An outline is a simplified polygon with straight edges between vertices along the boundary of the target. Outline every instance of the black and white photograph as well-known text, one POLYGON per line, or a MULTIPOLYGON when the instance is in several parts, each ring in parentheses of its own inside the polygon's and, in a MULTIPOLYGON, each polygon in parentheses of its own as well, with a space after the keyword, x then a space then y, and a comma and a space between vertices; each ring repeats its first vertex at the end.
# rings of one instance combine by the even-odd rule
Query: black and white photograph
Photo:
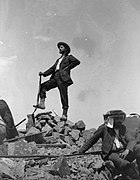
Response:
POLYGON ((140 0, 0 0, 0 180, 140 180, 140 0))

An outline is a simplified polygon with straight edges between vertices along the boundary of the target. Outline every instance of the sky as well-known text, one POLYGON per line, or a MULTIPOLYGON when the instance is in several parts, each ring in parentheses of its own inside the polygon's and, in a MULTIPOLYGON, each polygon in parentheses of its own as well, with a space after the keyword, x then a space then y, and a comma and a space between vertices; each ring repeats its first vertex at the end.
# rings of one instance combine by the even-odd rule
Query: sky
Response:
MULTIPOLYGON (((63 41, 69 44, 71 48, 71 54, 80 60, 81 64, 72 70, 71 74, 74 84, 69 87, 69 104, 68 119, 73 122, 84 120, 87 129, 96 128, 103 123, 103 114, 112 109, 119 109, 123 110, 128 114, 133 112, 140 113, 140 22, 140 0, 60 0, 0 0, 0 98, 6 100, 12 112, 16 124, 33 112, 33 104, 36 104, 37 98, 39 78, 38 73, 46 70, 53 65, 56 59, 60 56, 56 45, 59 41, 63 41)), ((37 110, 35 114, 47 111, 55 111, 60 117, 62 112, 60 99, 58 89, 53 89, 47 93, 46 106, 46 110, 37 110)), ((27 121, 17 128, 25 128, 27 121)), ((42 79, 42 83, 50 78, 46 77, 42 79)))

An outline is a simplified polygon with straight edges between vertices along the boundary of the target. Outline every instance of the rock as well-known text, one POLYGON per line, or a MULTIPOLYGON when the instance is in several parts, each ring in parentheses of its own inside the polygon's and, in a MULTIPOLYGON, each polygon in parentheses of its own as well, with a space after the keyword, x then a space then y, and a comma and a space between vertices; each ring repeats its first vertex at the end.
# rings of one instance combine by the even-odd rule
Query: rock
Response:
POLYGON ((52 128, 54 128, 56 125, 53 120, 52 121, 51 119, 47 121, 48 125, 52 128))
POLYGON ((63 121, 61 121, 57 123, 58 126, 62 128, 63 126, 64 128, 65 122, 63 121))
POLYGON ((4 144, 0 145, 0 155, 8 155, 8 145, 7 144, 4 144))
POLYGON ((43 128, 46 124, 46 120, 42 119, 40 122, 40 123, 43 128))
POLYGON ((86 140, 82 137, 80 137, 78 141, 76 141, 77 146, 80 147, 82 146, 85 141, 86 140))
POLYGON ((91 136, 92 138, 93 133, 94 135, 95 129, 94 128, 92 129, 83 131, 82 133, 82 137, 86 140, 88 140, 91 136))
POLYGON ((15 177, 16 176, 19 180, 19 178, 23 178, 24 176, 25 162, 25 161, 21 159, 17 162, 14 162, 14 168, 13 166, 12 171, 15 177))
POLYGON ((29 135, 33 135, 25 138, 26 141, 31 142, 33 141, 39 144, 40 143, 44 143, 44 139, 42 134, 37 134, 40 133, 40 130, 35 127, 31 127, 26 134, 26 136, 29 135))
POLYGON ((48 144, 53 144, 58 142, 57 138, 53 136, 47 136, 49 137, 44 137, 45 143, 48 144))
POLYGON ((13 173, 11 168, 14 167, 14 163, 11 159, 10 161, 9 159, 10 163, 8 163, 8 159, 6 163, 4 160, 0 160, 0 174, 3 176, 1 177, 5 177, 5 176, 10 178, 14 180, 16 180, 16 178, 13 173))
POLYGON ((73 128, 75 124, 69 120, 67 120, 66 123, 67 126, 71 128, 73 128))
POLYGON ((54 131, 55 131, 59 133, 62 133, 64 130, 64 128, 57 125, 55 125, 54 129, 53 127, 54 131))
POLYGON ((34 115, 33 114, 29 114, 27 115, 28 119, 28 123, 27 121, 26 127, 27 133, 30 128, 35 126, 35 122, 34 115))
POLYGON ((56 115, 54 118, 55 121, 58 122, 60 121, 60 116, 56 115))
POLYGON ((34 126, 41 131, 42 129, 42 124, 41 126, 40 122, 39 122, 34 126))
POLYGON ((51 136, 52 135, 53 129, 47 124, 42 128, 42 132, 46 132, 44 133, 43 134, 44 138, 46 136, 51 136))
POLYGON ((86 126, 84 122, 81 120, 75 123, 75 128, 81 131, 85 130, 86 126))
POLYGON ((19 134, 23 134, 22 135, 27 133, 27 130, 25 129, 19 129, 18 132, 19 134))
POLYGON ((54 175, 59 175, 61 177, 65 177, 66 175, 70 175, 70 169, 68 164, 65 158, 63 157, 65 156, 60 156, 57 161, 54 165, 51 171, 49 172, 54 175))
POLYGON ((69 136, 65 136, 65 139, 64 139, 66 143, 70 145, 70 146, 75 145, 75 144, 72 139, 73 138, 69 136))
POLYGON ((79 138, 80 131, 78 130, 73 129, 69 134, 70 134, 73 139, 77 141, 79 138))
POLYGON ((71 128, 69 126, 65 126, 64 133, 65 136, 69 135, 70 131, 71 133, 71 128))
POLYGON ((52 135, 54 137, 58 139, 59 137, 60 139, 61 134, 57 132, 53 132, 52 135))
POLYGON ((34 142, 27 143, 26 141, 22 140, 14 142, 8 144, 8 155, 31 155, 36 153, 37 152, 36 145, 34 142))
POLYGON ((48 112, 38 113, 35 117, 37 120, 42 119, 49 120, 47 119, 52 119, 53 116, 50 114, 53 112, 50 111, 48 112))
POLYGON ((54 176, 47 172, 45 174, 45 178, 43 179, 48 180, 60 180, 58 177, 58 179, 54 176))

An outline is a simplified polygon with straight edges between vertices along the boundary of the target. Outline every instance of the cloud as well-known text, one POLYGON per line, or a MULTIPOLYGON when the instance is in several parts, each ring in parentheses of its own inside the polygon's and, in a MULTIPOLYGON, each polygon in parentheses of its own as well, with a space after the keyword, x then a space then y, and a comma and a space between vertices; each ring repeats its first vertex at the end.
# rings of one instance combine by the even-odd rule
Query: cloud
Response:
POLYGON ((12 56, 8 57, 0 57, 0 74, 3 73, 9 69, 9 66, 10 68, 12 64, 17 60, 17 56, 12 56))
POLYGON ((86 90, 81 90, 77 96, 77 98, 79 101, 84 102, 93 96, 95 97, 93 98, 97 97, 101 96, 100 95, 99 91, 97 91, 93 89, 84 89, 86 90))

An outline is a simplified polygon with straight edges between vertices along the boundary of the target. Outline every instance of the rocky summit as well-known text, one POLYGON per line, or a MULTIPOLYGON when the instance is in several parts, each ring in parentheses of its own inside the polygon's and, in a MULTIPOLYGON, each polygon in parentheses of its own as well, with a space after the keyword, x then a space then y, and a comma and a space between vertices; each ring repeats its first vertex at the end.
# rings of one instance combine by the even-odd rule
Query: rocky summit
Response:
POLYGON ((5 180, 66 180, 113 180, 113 176, 103 161, 101 157, 101 141, 100 141, 84 154, 75 153, 82 145, 88 139, 92 136, 96 129, 91 129, 87 130, 85 124, 83 120, 79 120, 78 122, 74 123, 68 120, 65 122, 60 120, 60 117, 57 115, 53 116, 51 112, 43 112, 45 113, 40 113, 35 116, 32 114, 27 115, 27 121, 25 130, 19 130, 19 136, 15 138, 7 140, 4 140, 2 145, 0 145, 0 179, 5 180))

